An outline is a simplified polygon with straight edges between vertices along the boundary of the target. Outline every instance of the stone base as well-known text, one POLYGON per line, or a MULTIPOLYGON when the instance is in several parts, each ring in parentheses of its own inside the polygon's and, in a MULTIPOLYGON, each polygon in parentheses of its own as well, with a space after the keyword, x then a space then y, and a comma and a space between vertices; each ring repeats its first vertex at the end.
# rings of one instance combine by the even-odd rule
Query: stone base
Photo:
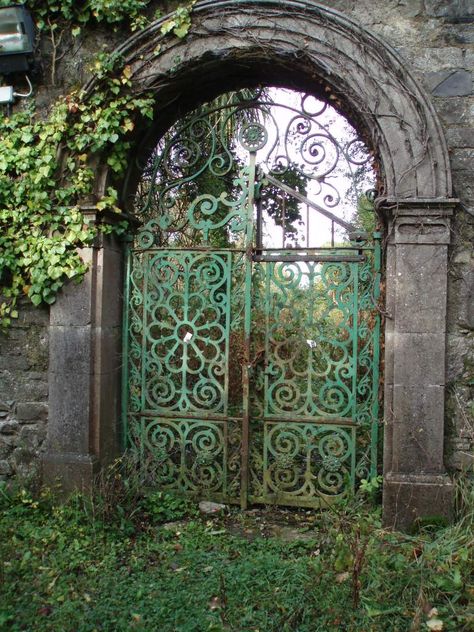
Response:
POLYGON ((409 530, 418 519, 441 518, 448 521, 452 520, 454 487, 448 476, 442 475, 408 475, 388 473, 385 477, 383 491, 383 521, 385 526, 391 528, 399 530, 409 530))
POLYGON ((43 484, 52 488, 60 487, 61 493, 68 494, 75 491, 91 491, 95 476, 99 468, 99 464, 97 460, 91 456, 66 453, 59 454, 53 453, 47 453, 43 456, 42 463, 42 480, 43 484))

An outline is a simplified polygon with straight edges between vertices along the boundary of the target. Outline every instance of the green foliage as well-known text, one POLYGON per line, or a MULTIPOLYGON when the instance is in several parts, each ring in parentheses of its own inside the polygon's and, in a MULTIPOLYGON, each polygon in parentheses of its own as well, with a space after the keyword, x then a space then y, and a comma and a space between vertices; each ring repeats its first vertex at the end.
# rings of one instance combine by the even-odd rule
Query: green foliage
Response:
MULTIPOLYGON (((108 154, 108 163, 114 173, 121 173, 126 165, 126 154, 129 147, 125 137, 133 128, 137 112, 148 118, 152 117, 153 99, 147 96, 136 97, 127 93, 126 89, 130 83, 127 66, 120 73, 106 69, 103 61, 97 60, 97 72, 104 73, 101 90, 97 91, 88 99, 79 93, 69 95, 55 104, 47 120, 37 120, 33 106, 0 122, 0 276, 4 300, 0 305, 0 324, 4 329, 16 315, 16 302, 25 293, 35 305, 54 302, 57 293, 67 279, 81 280, 86 268, 76 249, 91 243, 97 233, 96 228, 88 224, 77 206, 80 199, 92 192, 94 176, 90 161, 103 152, 108 154)), ((98 210, 119 210, 116 206, 116 191, 109 189, 106 196, 97 203, 98 210)))
MULTIPOLYGON (((334 632, 338 631, 399 632, 427 630, 429 621, 441 621, 445 631, 467 632, 470 628, 469 598, 473 588, 469 582, 472 565, 472 504, 457 524, 410 536, 381 529, 379 515, 358 501, 322 512, 264 510, 247 514, 237 509, 226 515, 199 518, 189 504, 167 493, 142 492, 131 502, 113 510, 108 519, 94 511, 100 499, 77 496, 60 505, 46 492, 35 499, 26 491, 10 494, 0 490, 0 546, 1 572, 0 595, 0 628, 14 631, 93 630, 98 629, 110 631, 149 630, 192 632, 229 630, 279 632, 334 632), (135 517, 125 529, 122 514, 135 517), (179 523, 161 525, 163 521, 180 519, 179 523)), ((115 466, 111 468, 109 485, 120 470, 115 466)), ((137 481, 129 484, 137 492, 137 481)))
POLYGON ((158 491, 152 491, 144 496, 142 506, 148 518, 155 522, 160 523, 179 520, 194 512, 194 508, 190 501, 182 497, 179 497, 169 493, 158 491))
POLYGON ((365 479, 361 479, 359 490, 363 493, 369 496, 373 495, 380 490, 383 482, 383 477, 380 475, 377 476, 370 479, 371 480, 365 479))
MULTIPOLYGON (((53 30, 59 28, 59 22, 68 22, 73 28, 73 35, 77 36, 80 32, 81 28, 92 23, 103 23, 115 25, 124 22, 131 24, 132 28, 144 27, 145 19, 142 13, 150 3, 150 0, 86 0, 78 2, 77 0, 26 0, 25 4, 34 14, 36 26, 40 31, 53 28, 53 30)), ((0 6, 7 6, 12 4, 11 0, 0 0, 0 6)))
MULTIPOLYGON (((23 295, 28 296, 34 305, 54 303, 57 292, 69 278, 80 282, 86 270, 77 249, 93 242, 99 230, 110 232, 110 227, 90 225, 80 211, 78 203, 92 194, 94 179, 93 165, 105 153, 110 170, 117 176, 125 171, 130 145, 127 136, 133 131, 136 119, 152 119, 154 102, 151 95, 134 96, 130 91, 131 69, 117 57, 101 53, 92 67, 99 84, 91 97, 76 91, 56 101, 46 119, 39 118, 33 103, 0 122, 0 329, 6 329, 17 315, 17 301, 23 295)), ((150 0, 88 0, 82 3, 71 0, 30 0, 26 4, 32 11, 38 30, 53 33, 58 29, 70 29, 77 36, 81 28, 92 23, 128 24, 135 28, 146 25, 142 12, 150 0)), ((175 12, 174 17, 163 26, 163 33, 170 32, 182 38, 190 27, 191 3, 175 12)), ((118 211, 116 190, 111 187, 97 203, 97 209, 118 211)), ((116 232, 125 231, 125 223, 119 223, 116 232)), ((0 6, 10 5, 10 0, 0 0, 0 6)))
POLYGON ((161 28, 162 34, 172 33, 179 38, 184 38, 187 34, 191 26, 191 10, 197 0, 193 0, 186 6, 178 7, 171 18, 164 23, 161 28))

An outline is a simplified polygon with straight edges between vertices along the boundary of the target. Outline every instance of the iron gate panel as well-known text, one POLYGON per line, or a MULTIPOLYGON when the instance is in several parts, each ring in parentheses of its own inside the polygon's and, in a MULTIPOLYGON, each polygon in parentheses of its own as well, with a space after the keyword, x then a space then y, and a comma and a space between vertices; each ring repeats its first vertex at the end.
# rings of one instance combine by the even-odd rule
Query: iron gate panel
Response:
MULTIPOLYGON (((145 184, 144 223, 129 250, 125 301, 123 418, 126 447, 135 455, 145 481, 160 488, 230 502, 257 502, 316 507, 346 495, 360 478, 375 475, 377 462, 379 317, 376 308, 379 290, 380 235, 358 236, 340 246, 334 245, 334 221, 348 231, 352 227, 275 177, 281 177, 281 164, 265 173, 257 169, 257 153, 268 141, 268 133, 260 122, 242 120, 242 107, 231 109, 223 119, 248 155, 248 165, 242 165, 234 146, 215 130, 208 113, 189 118, 163 142, 145 184), (332 221, 333 244, 325 248, 263 248, 260 200, 269 184, 307 204, 332 221), (234 162, 235 173, 231 186, 226 178, 234 162), (198 151, 197 140, 207 147, 208 156, 198 151), (217 187, 218 191, 203 192, 202 186, 217 187), (157 198, 157 211, 149 211, 157 198), (203 176, 210 173, 210 185, 203 176)), ((287 124, 305 137, 302 148, 306 151, 314 116, 300 110, 304 125, 287 124)), ((285 204, 283 200, 283 241, 285 237, 285 204)))

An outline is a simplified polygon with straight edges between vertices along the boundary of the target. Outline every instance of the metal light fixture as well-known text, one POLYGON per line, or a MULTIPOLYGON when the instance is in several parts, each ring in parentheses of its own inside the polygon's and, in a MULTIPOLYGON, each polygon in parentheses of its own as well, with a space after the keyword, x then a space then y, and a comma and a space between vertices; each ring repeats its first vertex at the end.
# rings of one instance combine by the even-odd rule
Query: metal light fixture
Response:
POLYGON ((5 74, 28 71, 33 60, 34 30, 33 22, 30 14, 23 5, 11 5, 0 9, 0 74, 5 74))

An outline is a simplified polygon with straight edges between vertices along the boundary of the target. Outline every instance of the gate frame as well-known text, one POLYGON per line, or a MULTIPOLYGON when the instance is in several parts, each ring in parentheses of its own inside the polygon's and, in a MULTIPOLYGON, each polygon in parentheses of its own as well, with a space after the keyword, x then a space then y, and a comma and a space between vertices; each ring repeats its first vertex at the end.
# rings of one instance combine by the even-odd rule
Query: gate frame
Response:
MULTIPOLYGON (((453 488, 443 464, 446 335, 447 263, 451 216, 458 200, 452 198, 448 150, 437 114, 418 82, 410 75, 403 60, 382 40, 339 12, 305 0, 203 0, 193 7, 191 31, 183 40, 160 34, 165 17, 133 36, 116 50, 132 68, 132 91, 152 90, 156 96, 155 125, 144 133, 138 115, 129 169, 122 191, 122 207, 127 210, 141 169, 134 158, 148 154, 158 138, 181 114, 227 90, 265 82, 330 98, 376 151, 385 190, 376 205, 386 225, 386 302, 384 404, 384 522, 389 526, 406 529, 418 517, 451 515, 453 488), (154 55, 159 43, 160 55, 154 55)), ((66 287, 50 310, 49 413, 47 451, 43 459, 43 480, 49 484, 59 479, 65 491, 91 485, 96 470, 119 454, 121 337, 123 278, 123 246, 113 237, 101 236, 94 245, 81 251, 90 268, 82 285, 66 287)), ((100 197, 112 180, 105 155, 96 169, 95 194, 100 197)), ((91 221, 115 223, 124 216, 104 215, 86 204, 81 208, 91 221)), ((95 80, 85 86, 89 95, 95 91, 95 80)))

